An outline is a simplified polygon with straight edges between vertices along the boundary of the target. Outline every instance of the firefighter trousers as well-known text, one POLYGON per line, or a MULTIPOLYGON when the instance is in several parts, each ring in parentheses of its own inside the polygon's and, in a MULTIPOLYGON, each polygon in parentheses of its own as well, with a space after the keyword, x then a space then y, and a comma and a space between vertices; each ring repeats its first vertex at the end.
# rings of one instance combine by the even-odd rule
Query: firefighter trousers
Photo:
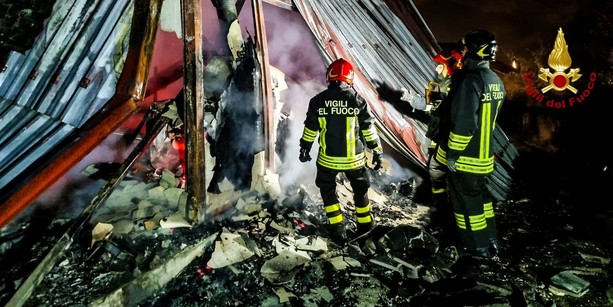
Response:
POLYGON ((495 222, 491 196, 486 185, 486 176, 462 172, 449 172, 449 195, 453 206, 456 223, 459 229, 461 239, 468 249, 472 250, 489 248, 491 241, 497 240, 497 231, 495 222))
MULTIPOLYGON (((368 231, 372 226, 372 218, 369 200, 367 194, 370 184, 370 176, 365 167, 353 170, 342 171, 348 179, 353 190, 353 197, 356 213, 356 221, 359 232, 368 231)), ((315 182, 320 191, 329 223, 332 225, 338 224, 343 222, 343 215, 339 201, 336 192, 336 177, 341 171, 326 168, 318 165, 316 178, 315 182)))
POLYGON ((428 163, 428 171, 430 179, 432 193, 434 197, 438 194, 443 194, 447 192, 447 185, 448 187, 447 178, 448 169, 447 166, 441 163, 435 158, 435 154, 430 156, 428 163))
POLYGON ((441 163, 436 159, 433 153, 428 160, 428 169, 432 199, 432 204, 435 210, 431 215, 432 226, 437 227, 441 227, 446 234, 456 233, 456 228, 452 205, 451 205, 448 194, 448 170, 447 166, 441 163))

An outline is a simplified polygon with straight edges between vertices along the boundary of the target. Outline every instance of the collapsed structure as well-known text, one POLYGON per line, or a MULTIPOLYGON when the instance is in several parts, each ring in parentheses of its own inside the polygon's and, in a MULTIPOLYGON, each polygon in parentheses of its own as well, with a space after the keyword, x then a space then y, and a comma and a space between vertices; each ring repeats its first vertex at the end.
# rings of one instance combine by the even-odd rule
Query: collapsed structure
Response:
MULTIPOLYGON (((158 196, 172 209, 155 212, 149 204, 138 202, 129 213, 145 230, 157 229, 175 221, 174 227, 190 227, 235 207, 245 206, 251 192, 278 200, 285 199, 276 172, 293 154, 284 150, 292 140, 278 139, 289 135, 286 121, 292 112, 282 106, 281 92, 289 86, 282 71, 269 63, 262 1, 216 1, 203 3, 217 11, 224 40, 220 51, 203 54, 199 36, 177 35, 171 31, 193 31, 202 20, 186 20, 187 8, 200 8, 199 2, 161 1, 72 1, 57 2, 44 30, 28 53, 11 53, 0 79, 2 127, 4 134, 1 151, 0 188, 2 192, 2 226, 6 225, 35 200, 48 187, 109 136, 140 111, 148 110, 134 130, 124 131, 130 141, 141 138, 124 161, 119 161, 105 184, 13 298, 12 302, 23 304, 86 224, 92 227, 109 222, 100 217, 115 204, 133 201, 115 198, 113 192, 133 188, 132 183, 124 180, 138 164, 151 180, 164 180, 158 196), (254 33, 244 30, 238 19, 244 3, 253 13, 254 33), (184 147, 188 154, 175 156, 178 161, 169 165, 163 156, 184 147), (178 53, 176 49, 183 50, 184 58, 173 59, 169 55, 178 53), (184 24, 179 30, 176 26, 182 15, 184 24), (170 140, 166 130, 176 134, 170 140), (175 28, 165 27, 174 20, 175 28), (193 74, 182 77, 179 71, 193 74)), ((377 127, 387 145, 407 160, 417 177, 425 174, 428 141, 425 136, 425 124, 377 97, 373 81, 387 75, 387 81, 398 87, 407 86, 424 96, 425 86, 436 74, 431 58, 440 48, 413 4, 399 1, 365 1, 351 0, 307 1, 266 1, 283 8, 298 11, 311 31, 325 64, 342 57, 356 64, 355 88, 365 97, 378 121, 377 127)), ((516 153, 512 147, 506 146, 503 156, 510 168, 516 153)), ((511 181, 502 167, 497 177, 503 190, 511 181)), ((199 255, 197 249, 214 242, 209 240, 195 245, 190 258, 199 255)), ((503 133, 498 135, 500 144, 509 144, 503 133)), ((102 231, 102 239, 111 233, 102 231)), ((119 234, 119 224, 112 227, 119 234)), ((504 191, 496 198, 504 199, 504 191)))

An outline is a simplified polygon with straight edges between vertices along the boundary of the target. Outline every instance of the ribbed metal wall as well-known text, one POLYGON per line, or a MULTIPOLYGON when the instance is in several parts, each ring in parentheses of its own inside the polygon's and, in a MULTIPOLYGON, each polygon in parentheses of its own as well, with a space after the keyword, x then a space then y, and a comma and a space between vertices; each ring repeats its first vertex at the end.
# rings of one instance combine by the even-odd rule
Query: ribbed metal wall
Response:
POLYGON ((81 126, 93 115, 100 110, 115 92, 115 88, 127 52, 133 4, 128 0, 63 0, 57 2, 43 30, 30 50, 24 54, 12 52, 6 64, 6 68, 0 75, 0 162, 0 190, 6 186, 28 167, 55 150, 60 150, 56 147, 70 137, 75 137, 81 126))

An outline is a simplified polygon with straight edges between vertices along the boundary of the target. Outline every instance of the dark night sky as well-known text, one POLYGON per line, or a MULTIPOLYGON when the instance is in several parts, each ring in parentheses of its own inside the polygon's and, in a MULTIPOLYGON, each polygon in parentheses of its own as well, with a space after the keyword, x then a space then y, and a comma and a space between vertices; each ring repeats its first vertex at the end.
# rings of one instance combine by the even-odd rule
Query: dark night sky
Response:
MULTIPOLYGON (((573 1, 569 0, 513 1, 480 1, 448 0, 444 1, 414 0, 415 4, 433 33, 438 40, 444 42, 456 42, 463 34, 475 29, 481 28, 493 32, 497 37, 500 51, 502 56, 516 55, 523 56, 529 55, 531 50, 538 47, 541 42, 545 47, 553 46, 557 31, 562 26, 564 33, 586 33, 595 29, 589 24, 577 25, 574 21, 578 13, 592 14, 596 8, 601 9, 605 4, 606 0, 573 1)), ((566 34, 568 45, 572 46, 573 42, 566 34)))
MULTIPOLYGON (((572 1, 568 0, 506 1, 424 0, 412 0, 437 40, 441 42, 456 42, 466 33, 475 29, 485 29, 495 34, 499 45, 497 61, 509 63, 514 58, 518 58, 522 66, 521 73, 531 72, 538 73, 539 67, 548 67, 547 59, 554 45, 558 29, 562 28, 574 68, 579 66, 585 77, 576 85, 581 89, 585 88, 590 72, 596 72, 598 84, 584 104, 575 107, 562 109, 544 108, 538 104, 537 108, 523 109, 523 103, 508 102, 502 115, 503 126, 510 130, 513 124, 518 126, 514 131, 521 131, 523 140, 543 140, 542 144, 553 144, 563 151, 576 154, 575 158, 589 156, 591 161, 601 159, 610 161, 612 155, 605 153, 596 153, 585 148, 586 144, 599 143, 597 135, 605 135, 613 130, 608 123, 611 110, 610 98, 613 92, 613 14, 613 1, 603 0, 572 1), (534 118, 535 124, 525 126, 526 118, 534 118), (520 127, 517 117, 521 117, 524 122, 520 127)), ((512 84, 518 85, 516 93, 522 93, 526 84, 518 75, 514 83, 507 83, 509 91, 512 84)), ((565 92, 566 96, 551 96, 559 100, 573 96, 565 92)))

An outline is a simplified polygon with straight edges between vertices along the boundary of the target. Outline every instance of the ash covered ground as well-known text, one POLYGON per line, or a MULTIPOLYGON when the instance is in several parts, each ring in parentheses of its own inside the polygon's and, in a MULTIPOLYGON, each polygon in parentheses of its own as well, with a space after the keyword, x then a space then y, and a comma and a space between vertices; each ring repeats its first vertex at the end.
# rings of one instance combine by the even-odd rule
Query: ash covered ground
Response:
MULTIPOLYGON (((100 212, 75 236, 75 240, 36 288, 24 306, 319 306, 330 304, 342 306, 605 306, 613 304, 610 256, 611 252, 611 208, 604 205, 606 187, 611 187, 611 176, 588 168, 561 168, 564 157, 523 148, 513 173, 514 183, 509 199, 495 204, 502 250, 497 261, 477 262, 459 256, 450 235, 431 231, 429 205, 418 189, 415 196, 415 182, 409 178, 383 186, 377 186, 384 175, 373 173, 373 210, 378 225, 369 238, 367 248, 360 248, 356 241, 341 247, 328 241, 319 195, 313 186, 294 187, 295 192, 277 199, 251 192, 241 196, 242 202, 218 210, 215 218, 194 227, 165 228, 136 223, 122 232, 116 222, 114 232, 92 241, 94 221, 108 219, 111 211, 100 212)), ((0 235, 2 272, 0 279, 0 303, 6 304, 71 224, 71 220, 63 218, 55 212, 33 209, 27 219, 21 219, 3 229, 0 235)), ((350 201, 344 208, 347 222, 352 220, 350 201)), ((153 189, 159 184, 155 180, 149 183, 153 189)))

